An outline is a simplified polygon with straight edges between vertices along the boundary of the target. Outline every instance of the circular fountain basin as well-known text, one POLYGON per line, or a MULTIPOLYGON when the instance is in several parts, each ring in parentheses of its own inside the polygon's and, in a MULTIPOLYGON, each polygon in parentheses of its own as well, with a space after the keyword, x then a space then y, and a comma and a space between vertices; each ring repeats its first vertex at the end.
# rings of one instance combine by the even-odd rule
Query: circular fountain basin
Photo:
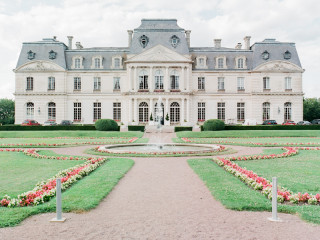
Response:
POLYGON ((198 154, 209 153, 223 150, 222 147, 217 145, 207 145, 185 144, 131 144, 129 145, 125 144, 123 145, 118 145, 102 146, 98 147, 97 151, 102 152, 116 154, 141 154, 160 155, 183 154, 198 154))

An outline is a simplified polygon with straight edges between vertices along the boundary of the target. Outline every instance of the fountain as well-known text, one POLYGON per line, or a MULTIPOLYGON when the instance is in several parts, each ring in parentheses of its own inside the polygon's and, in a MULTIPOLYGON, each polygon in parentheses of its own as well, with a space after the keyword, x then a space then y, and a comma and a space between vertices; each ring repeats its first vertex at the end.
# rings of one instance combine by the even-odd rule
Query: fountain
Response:
POLYGON ((97 148, 97 151, 102 152, 114 154, 132 154, 169 155, 181 154, 188 155, 199 155, 208 154, 219 151, 223 150, 224 148, 220 146, 216 145, 203 145, 195 144, 163 143, 162 140, 162 123, 164 116, 163 106, 161 97, 159 97, 157 103, 156 102, 155 114, 156 130, 154 134, 157 134, 157 138, 156 143, 152 144, 136 144, 134 143, 129 145, 127 144, 119 145, 101 146, 97 148))

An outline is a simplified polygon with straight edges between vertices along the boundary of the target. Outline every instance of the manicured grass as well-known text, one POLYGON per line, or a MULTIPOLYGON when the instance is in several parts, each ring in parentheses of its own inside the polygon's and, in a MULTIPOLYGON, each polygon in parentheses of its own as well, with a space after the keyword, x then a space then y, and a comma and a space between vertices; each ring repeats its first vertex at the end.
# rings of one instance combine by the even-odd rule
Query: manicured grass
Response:
POLYGON ((320 137, 320 130, 229 130, 227 131, 211 131, 195 132, 185 131, 181 132, 177 132, 177 137, 182 137, 205 138, 215 138, 238 137, 320 137))
MULTIPOLYGON (((123 159, 117 158, 115 159, 111 159, 88 176, 76 183, 62 194, 63 208, 63 212, 71 212, 69 211, 80 212, 87 211, 95 207, 110 193, 113 188, 129 169, 133 166, 134 162, 129 159, 123 159)), ((55 197, 50 202, 37 206, 33 207, 11 208, 13 209, 0 207, 0 227, 12 226, 16 225, 29 216, 46 212, 54 212, 56 207, 55 202, 55 197)))
POLYGON ((0 131, 0 138, 38 138, 43 137, 47 138, 58 137, 108 137, 141 137, 143 136, 143 132, 137 132, 133 131, 127 132, 116 132, 94 131, 66 131, 60 130, 62 131, 0 131))
POLYGON ((39 159, 27 156, 22 153, 12 152, 0 152, 0 200, 6 194, 12 197, 15 197, 20 194, 24 192, 32 190, 36 185, 39 181, 46 180, 52 177, 60 171, 74 166, 82 163, 85 161, 67 161, 51 159, 39 159))
MULTIPOLYGON (((229 209, 243 211, 241 210, 256 211, 271 211, 271 201, 260 193, 250 188, 238 179, 213 162, 211 159, 190 159, 188 162, 190 166, 195 172, 204 182, 216 200, 217 198, 225 207, 229 209)), ((299 206, 293 205, 279 205, 278 207, 279 212, 290 213, 296 213, 303 219, 315 223, 320 224, 320 206, 308 205, 299 206)))
MULTIPOLYGON (((278 158, 270 160, 261 160, 239 161, 235 161, 239 166, 244 167, 255 172, 260 176, 265 178, 271 181, 273 176, 278 178, 278 184, 282 186, 287 188, 295 193, 301 192, 304 193, 306 192, 314 194, 320 193, 319 177, 320 169, 320 152, 316 151, 300 150, 298 154, 294 156, 286 158, 278 158)), ((267 154, 271 154, 272 150, 267 150, 263 153, 267 154)))

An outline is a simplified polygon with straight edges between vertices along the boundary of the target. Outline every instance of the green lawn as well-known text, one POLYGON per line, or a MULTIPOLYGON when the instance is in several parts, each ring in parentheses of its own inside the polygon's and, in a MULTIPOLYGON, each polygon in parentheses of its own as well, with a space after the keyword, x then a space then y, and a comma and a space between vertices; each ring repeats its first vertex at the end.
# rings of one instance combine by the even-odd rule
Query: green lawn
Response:
POLYGON ((205 138, 215 138, 238 137, 320 137, 320 130, 230 130, 226 131, 211 131, 195 132, 185 131, 177 132, 177 137, 182 137, 205 138))
POLYGON ((12 152, 0 152, 0 200, 6 194, 12 197, 15 197, 20 194, 24 192, 32 190, 36 185, 40 181, 49 179, 55 175, 60 171, 74 166, 84 162, 84 161, 75 161, 68 160, 68 161, 49 159, 39 159, 27 156, 22 153, 12 152))
MULTIPOLYGON (((63 204, 62 204, 64 212, 71 212, 69 211, 80 212, 87 211, 95 207, 110 193, 113 188, 129 169, 133 166, 134 162, 129 159, 122 159, 119 158, 115 159, 111 159, 88 176, 76 183, 69 189, 62 193, 62 198, 63 204)), ((55 198, 44 204, 35 207, 9 208, 0 207, 0 227, 12 226, 16 225, 29 216, 46 212, 55 212, 56 202, 55 198)))
POLYGON ((94 131, 66 131, 60 130, 62 131, 0 131, 0 138, 38 138, 45 137, 43 138, 64 137, 141 137, 143 136, 143 132, 134 131, 126 132, 116 132, 94 131))
MULTIPOLYGON (((271 181, 273 177, 277 177, 279 185, 287 188, 295 193, 301 192, 304 193, 306 192, 314 194, 320 193, 320 186, 319 182, 320 170, 320 151, 300 150, 298 154, 294 156, 286 158, 280 158, 269 160, 261 160, 239 161, 235 161, 239 166, 244 167, 255 172, 260 176, 265 178, 271 181)), ((266 150, 264 154, 270 154, 274 152, 271 150, 266 150)))
MULTIPOLYGON (((260 193, 250 188, 245 184, 219 166, 210 159, 190 159, 188 162, 190 166, 195 172, 204 182, 212 194, 214 198, 218 200, 227 208, 241 211, 245 210, 252 211, 271 211, 271 201, 260 193)), ((296 213, 303 219, 315 223, 320 224, 320 207, 313 205, 293 206, 280 204, 278 207, 279 212, 290 213, 296 213)))

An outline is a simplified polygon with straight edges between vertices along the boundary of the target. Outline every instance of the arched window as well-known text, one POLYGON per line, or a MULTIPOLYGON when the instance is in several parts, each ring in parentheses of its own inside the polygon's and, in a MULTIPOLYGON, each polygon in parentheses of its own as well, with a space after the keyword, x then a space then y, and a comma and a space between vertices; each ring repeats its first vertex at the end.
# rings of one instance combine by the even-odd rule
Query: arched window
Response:
POLYGON ((292 114, 292 106, 291 108, 292 104, 290 102, 286 102, 284 105, 284 121, 291 120, 292 114))
POLYGON ((264 102, 263 105, 263 121, 271 119, 270 118, 270 103, 268 102, 264 102))
POLYGON ((101 68, 101 63, 100 58, 96 58, 94 59, 95 67, 96 68, 98 69, 101 68))
POLYGON ((180 120, 180 107, 178 103, 177 102, 173 102, 170 106, 170 121, 174 123, 179 122, 180 120))
POLYGON ((144 122, 148 122, 148 118, 149 114, 148 111, 149 107, 148 109, 148 104, 145 102, 143 102, 139 104, 139 122, 146 123, 144 122))
POLYGON ((179 76, 178 71, 174 70, 174 72, 173 70, 170 76, 170 81, 171 89, 176 90, 180 89, 179 88, 179 76))
POLYGON ((116 69, 120 68, 120 59, 119 58, 115 58, 114 61, 114 66, 116 69))
POLYGON ((76 58, 75 61, 75 68, 78 69, 80 68, 80 64, 81 62, 80 58, 76 58))
POLYGON ((243 62, 244 64, 243 58, 239 58, 238 61, 238 67, 239 69, 243 69, 243 64, 244 66, 243 62))
POLYGON ((164 78, 163 74, 161 70, 157 70, 155 73, 155 89, 159 90, 162 89, 163 89, 163 78, 164 78))
POLYGON ((160 118, 160 121, 163 121, 164 117, 164 104, 161 102, 160 106, 158 108, 158 101, 156 104, 155 102, 154 115, 155 122, 158 122, 160 118))
POLYGON ((30 102, 29 101, 26 105, 26 115, 27 119, 34 119, 34 103, 30 102))
POLYGON ((218 58, 218 68, 224 68, 224 59, 222 58, 218 58))
POLYGON ((49 104, 48 102, 48 120, 56 120, 56 104, 54 102, 50 102, 49 104))
POLYGON ((142 70, 139 75, 139 90, 147 90, 148 88, 148 74, 146 70, 142 70))

